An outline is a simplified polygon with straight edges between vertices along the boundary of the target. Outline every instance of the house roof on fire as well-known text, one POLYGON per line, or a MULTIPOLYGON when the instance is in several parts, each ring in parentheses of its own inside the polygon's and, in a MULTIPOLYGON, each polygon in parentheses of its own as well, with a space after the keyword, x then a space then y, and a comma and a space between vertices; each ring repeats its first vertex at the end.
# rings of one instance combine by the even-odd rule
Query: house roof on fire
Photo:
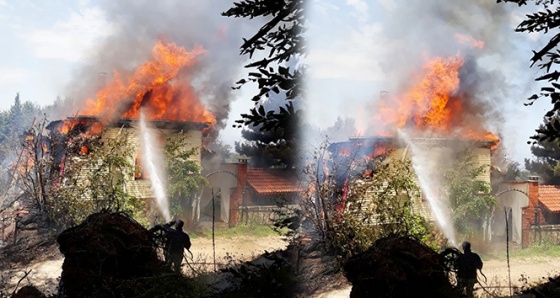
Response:
MULTIPOLYGON (((156 120, 150 120, 151 125, 157 128, 162 129, 185 130, 202 130, 207 129, 210 125, 210 123, 204 122, 180 121, 156 120)), ((80 126, 90 126, 94 123, 101 123, 101 118, 96 116, 77 116, 73 117, 69 117, 65 120, 56 120, 49 123, 46 128, 49 130, 58 129, 63 125, 65 121, 73 121, 82 125, 80 126)), ((122 118, 106 125, 113 127, 130 127, 138 123, 139 119, 122 118)))
MULTIPOLYGON (((402 144, 402 141, 395 137, 360 137, 356 138, 351 138, 347 141, 334 143, 329 145, 328 150, 331 152, 338 152, 340 155, 342 150, 347 155, 353 156, 356 154, 369 154, 373 153, 373 150, 379 146, 389 147, 388 145, 398 146, 400 141, 401 148, 406 146, 402 144)), ((491 148, 497 144, 497 140, 477 139, 468 139, 446 138, 411 138, 412 143, 419 145, 444 145, 449 143, 450 141, 467 143, 474 142, 478 148, 491 148)))
POLYGON ((247 182, 257 193, 262 194, 289 193, 295 193, 303 191, 304 189, 300 183, 296 180, 296 175, 293 171, 273 169, 257 168, 248 168, 247 173, 247 182))
POLYGON ((560 186, 552 185, 539 185, 538 199, 545 207, 547 209, 551 212, 560 212, 560 186))

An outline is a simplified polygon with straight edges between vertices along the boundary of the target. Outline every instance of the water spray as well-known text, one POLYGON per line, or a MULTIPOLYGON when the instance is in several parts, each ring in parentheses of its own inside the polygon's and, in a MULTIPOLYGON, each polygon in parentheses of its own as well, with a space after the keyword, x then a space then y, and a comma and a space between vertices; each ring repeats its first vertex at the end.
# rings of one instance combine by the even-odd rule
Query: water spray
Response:
POLYGON ((164 217, 166 222, 171 221, 167 195, 166 195, 164 179, 162 168, 164 160, 162 150, 158 146, 157 138, 153 134, 153 130, 148 127, 143 111, 141 109, 140 114, 140 141, 143 151, 142 161, 149 173, 149 178, 151 182, 151 188, 155 195, 158 206, 164 217))
POLYGON ((411 138, 403 131, 399 130, 398 135, 407 145, 407 149, 411 151, 411 162, 419 183, 420 188, 426 197, 437 222, 442 231, 453 247, 458 247, 456 242, 454 229, 452 221, 449 215, 449 208, 443 198, 437 195, 436 192, 438 185, 435 181, 431 180, 430 177, 437 177, 437 173, 435 173, 435 169, 440 169, 437 167, 431 168, 429 164, 435 162, 431 157, 429 152, 421 148, 412 142, 411 138))

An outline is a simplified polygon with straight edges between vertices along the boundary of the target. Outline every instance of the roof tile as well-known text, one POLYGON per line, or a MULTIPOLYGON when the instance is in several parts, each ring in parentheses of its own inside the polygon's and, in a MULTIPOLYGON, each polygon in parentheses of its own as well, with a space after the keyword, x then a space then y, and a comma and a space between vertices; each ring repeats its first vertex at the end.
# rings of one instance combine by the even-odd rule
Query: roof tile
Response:
POLYGON ((304 189, 296 179, 297 177, 293 171, 258 168, 248 168, 247 175, 247 183, 258 193, 262 194, 285 193, 289 193, 300 192, 304 189))
POLYGON ((539 185, 539 200, 549 211, 554 212, 560 212, 560 186, 552 185, 539 185))

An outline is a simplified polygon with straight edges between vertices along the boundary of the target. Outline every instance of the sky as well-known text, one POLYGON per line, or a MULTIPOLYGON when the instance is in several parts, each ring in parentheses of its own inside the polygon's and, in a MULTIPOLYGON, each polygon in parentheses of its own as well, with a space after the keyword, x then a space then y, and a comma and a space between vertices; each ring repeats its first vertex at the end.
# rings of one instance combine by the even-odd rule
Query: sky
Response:
POLYGON ((112 73, 115 69, 133 68, 145 60, 157 40, 162 39, 175 43, 190 50, 199 44, 207 50, 195 71, 197 76, 195 83, 200 91, 209 94, 207 106, 215 109, 220 119, 221 137, 225 142, 231 144, 240 139, 240 131, 231 127, 233 121, 239 119, 238 115, 252 107, 251 100, 245 100, 255 89, 245 88, 240 91, 231 91, 231 86, 243 76, 246 59, 238 54, 242 39, 254 33, 260 26, 259 21, 223 17, 219 14, 232 6, 230 1, 218 0, 211 3, 192 1, 164 0, 154 7, 154 1, 119 1, 88 0, 72 1, 68 0, 42 1, 25 0, 21 1, 0 0, 0 41, 3 46, 0 62, 0 109, 8 109, 19 91, 21 101, 29 101, 41 106, 51 105, 58 98, 70 98, 78 103, 63 111, 68 116, 72 116, 85 98, 91 95, 91 86, 95 86, 99 73, 112 73))
MULTIPOLYGON (((381 91, 396 93, 405 85, 407 76, 429 58, 436 56, 449 56, 460 52, 474 68, 472 82, 481 82, 480 86, 472 86, 486 114, 488 129, 497 132, 512 159, 521 162, 531 154, 527 142, 550 105, 542 100, 529 107, 523 105, 525 99, 539 89, 533 80, 540 72, 529 67, 530 52, 544 42, 538 35, 514 33, 515 26, 525 13, 514 5, 497 4, 492 1, 380 0, 376 1, 354 0, 309 0, 307 28, 309 75, 307 81, 308 94, 304 104, 309 122, 316 127, 325 128, 333 125, 337 117, 352 117, 359 126, 368 127, 375 103, 381 91), (468 34, 487 43, 483 50, 470 49, 453 41, 453 33, 468 34)), ((231 91, 229 87, 243 76, 245 59, 238 55, 242 39, 258 29, 257 21, 221 17, 220 13, 231 5, 230 1, 217 0, 209 4, 205 2, 164 0, 160 2, 144 1, 117 2, 98 0, 64 1, 0 0, 0 41, 3 46, 0 62, 0 109, 8 109, 18 91, 22 99, 42 106, 51 104, 58 98, 83 97, 88 88, 83 87, 101 72, 108 72, 139 60, 156 38, 163 36, 188 48, 194 44, 201 44, 210 50, 199 75, 207 78, 209 92, 224 99, 211 103, 222 110, 221 138, 229 145, 240 138, 240 131, 231 127, 238 114, 248 111, 252 104, 249 99, 254 89, 245 88, 241 91, 231 91), (226 37, 217 38, 224 29, 226 37), (218 86, 209 86, 219 78, 218 86)))
POLYGON ((85 2, 71 1, 54 1, 47 3, 36 1, 0 1, 0 37, 3 47, 0 62, 0 102, 4 108, 11 105, 17 92, 19 92, 22 100, 34 102, 40 105, 45 105, 53 103, 57 96, 64 96, 64 86, 70 79, 73 69, 77 68, 87 58, 88 52, 93 50, 96 40, 101 39, 109 34, 111 27, 109 23, 105 21, 103 13, 98 7, 88 6, 85 2))
POLYGON ((326 128, 333 124, 337 117, 349 117, 355 119, 357 126, 365 127, 359 131, 360 136, 368 134, 368 129, 378 124, 371 120, 376 113, 375 104, 379 99, 381 90, 396 94, 406 87, 409 76, 421 69, 425 62, 436 56, 447 57, 459 54, 466 59, 460 75, 465 82, 461 88, 468 89, 475 99, 473 105, 478 106, 478 113, 484 115, 486 128, 490 131, 501 136, 509 158, 521 163, 531 155, 527 142, 543 119, 546 110, 550 107, 550 103, 542 100, 529 107, 524 106, 525 99, 538 91, 539 86, 533 80, 539 74, 538 70, 530 68, 531 50, 537 48, 543 41, 538 34, 515 33, 514 28, 523 19, 525 11, 514 5, 506 5, 484 0, 463 1, 459 0, 440 1, 432 0, 380 0, 376 1, 356 0, 335 1, 331 0, 311 0, 308 25, 309 53, 307 60, 309 67, 307 106, 313 108, 314 112, 308 114, 308 119, 315 127, 326 128), (454 36, 458 33, 471 36, 486 43, 483 49, 474 48, 458 43, 454 36))

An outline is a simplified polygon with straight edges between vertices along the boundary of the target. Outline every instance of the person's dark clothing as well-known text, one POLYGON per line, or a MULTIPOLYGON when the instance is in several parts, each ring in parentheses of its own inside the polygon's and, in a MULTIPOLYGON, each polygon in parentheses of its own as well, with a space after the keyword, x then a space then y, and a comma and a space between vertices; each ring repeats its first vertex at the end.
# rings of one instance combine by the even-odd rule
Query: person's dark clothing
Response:
POLYGON ((482 269, 483 265, 482 261, 479 255, 475 253, 471 252, 467 252, 462 254, 458 257, 457 264, 457 278, 473 279, 477 279, 477 270, 482 269))
POLYGON ((465 253, 460 255, 457 260, 457 276, 458 286, 464 293, 467 297, 474 297, 474 286, 477 281, 477 270, 482 269, 483 265, 482 261, 479 255, 470 251, 466 251, 465 253))
POLYGON ((165 259, 167 264, 172 267, 175 272, 180 272, 181 265, 183 258, 184 249, 189 250, 191 246, 190 237, 181 229, 174 229, 169 226, 166 226, 167 237, 167 241, 165 249, 165 259))

